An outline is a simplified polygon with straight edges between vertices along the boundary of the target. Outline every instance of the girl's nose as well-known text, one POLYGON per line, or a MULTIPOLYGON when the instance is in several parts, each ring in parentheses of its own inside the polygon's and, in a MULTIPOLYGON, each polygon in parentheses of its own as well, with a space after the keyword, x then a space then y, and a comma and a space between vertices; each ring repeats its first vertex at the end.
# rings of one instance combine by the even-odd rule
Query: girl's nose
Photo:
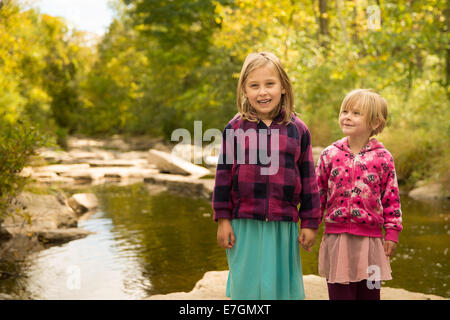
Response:
POLYGON ((267 91, 265 87, 263 86, 262 86, 259 93, 261 94, 265 94, 267 91))

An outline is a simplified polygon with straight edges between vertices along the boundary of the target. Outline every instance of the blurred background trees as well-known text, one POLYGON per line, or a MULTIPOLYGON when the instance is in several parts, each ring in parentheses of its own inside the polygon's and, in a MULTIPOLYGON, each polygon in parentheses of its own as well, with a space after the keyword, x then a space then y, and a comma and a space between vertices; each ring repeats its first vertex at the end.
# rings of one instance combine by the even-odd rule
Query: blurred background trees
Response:
POLYGON ((195 1, 115 0, 116 17, 98 45, 88 45, 82 32, 71 30, 59 19, 23 7, 15 0, 3 0, 0 9, 0 113, 4 121, 15 124, 20 118, 36 125, 63 147, 68 134, 102 135, 121 134, 135 135, 148 134, 169 138, 175 128, 193 129, 193 120, 203 120, 203 130, 210 128, 222 129, 236 112, 235 93, 240 69, 247 54, 256 51, 273 51, 282 60, 294 85, 296 111, 311 129, 313 145, 324 147, 342 136, 337 121, 340 104, 346 93, 355 88, 374 88, 388 100, 390 112, 388 126, 379 138, 395 156, 399 180, 410 185, 421 179, 431 179, 449 182, 447 146, 450 140, 449 115, 449 66, 448 19, 449 13, 448 2, 442 0, 400 1, 338 0, 201 0, 195 1))

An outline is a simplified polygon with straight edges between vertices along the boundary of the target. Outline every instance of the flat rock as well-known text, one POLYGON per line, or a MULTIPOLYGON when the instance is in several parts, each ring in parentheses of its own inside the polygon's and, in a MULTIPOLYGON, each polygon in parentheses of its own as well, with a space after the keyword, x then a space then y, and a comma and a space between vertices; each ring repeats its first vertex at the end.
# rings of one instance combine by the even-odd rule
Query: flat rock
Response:
MULTIPOLYGON (((154 295, 146 298, 146 300, 230 300, 225 295, 226 285, 228 274, 228 270, 223 271, 214 271, 206 272, 201 280, 198 281, 192 291, 188 292, 178 292, 162 295, 154 295)), ((325 278, 315 275, 304 275, 303 278, 306 300, 328 300, 328 292, 325 278)), ((403 289, 391 288, 382 286, 381 291, 381 300, 447 300, 446 298, 434 295, 412 292, 403 289)))
POLYGON ((93 233, 93 232, 86 230, 78 228, 71 228, 67 229, 62 229, 40 230, 36 231, 36 235, 38 236, 39 241, 45 243, 58 244, 68 242, 74 240, 83 238, 93 233))
POLYGON ((123 159, 113 159, 109 160, 93 160, 86 162, 88 163, 90 167, 126 167, 143 166, 147 164, 147 161, 144 159, 129 160, 123 159))
POLYGON ((214 179, 199 179, 194 177, 188 176, 177 175, 169 174, 154 174, 144 178, 144 182, 146 183, 164 186, 168 191, 176 194, 186 196, 199 197, 207 199, 211 199, 214 186, 214 179))
POLYGON ((95 194, 89 193, 78 193, 80 194, 75 194, 71 196, 68 200, 68 205, 78 214, 82 214, 92 210, 98 207, 98 200, 95 194))
POLYGON ((157 169, 164 173, 168 173, 178 175, 190 175, 198 178, 207 175, 211 173, 208 169, 194 164, 179 157, 172 153, 169 153, 153 149, 150 149, 148 153, 148 162, 155 165, 157 169))
POLYGON ((450 199, 450 190, 442 185, 438 183, 434 183, 424 184, 422 182, 421 186, 410 191, 408 195, 412 198, 418 200, 433 200, 446 199, 450 199))

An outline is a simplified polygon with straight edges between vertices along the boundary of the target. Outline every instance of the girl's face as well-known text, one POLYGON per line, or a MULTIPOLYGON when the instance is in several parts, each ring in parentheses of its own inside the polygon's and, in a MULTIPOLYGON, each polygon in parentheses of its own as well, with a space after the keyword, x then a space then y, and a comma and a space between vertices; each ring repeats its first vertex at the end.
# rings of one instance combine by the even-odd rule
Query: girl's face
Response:
POLYGON ((276 70, 274 66, 269 63, 266 65, 256 69, 249 73, 244 88, 244 93, 252 107, 254 108, 261 119, 269 119, 272 111, 276 109, 280 102, 282 94, 285 94, 285 90, 282 85, 276 70))
POLYGON ((372 130, 369 126, 366 120, 366 118, 361 112, 357 105, 354 109, 342 110, 339 117, 339 124, 341 129, 346 136, 355 137, 365 137, 369 138, 371 134, 372 130))

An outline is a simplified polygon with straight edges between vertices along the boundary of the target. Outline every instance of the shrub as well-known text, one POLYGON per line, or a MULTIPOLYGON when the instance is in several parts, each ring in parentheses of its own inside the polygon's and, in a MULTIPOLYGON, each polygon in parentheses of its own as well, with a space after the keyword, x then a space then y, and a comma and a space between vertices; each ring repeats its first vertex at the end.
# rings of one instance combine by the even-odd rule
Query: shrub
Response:
POLYGON ((27 179, 19 174, 25 166, 30 157, 36 154, 36 149, 45 144, 45 139, 38 129, 28 123, 19 120, 15 123, 9 123, 2 117, 0 120, 0 220, 6 216, 6 209, 12 198, 20 192, 26 183, 27 179))

